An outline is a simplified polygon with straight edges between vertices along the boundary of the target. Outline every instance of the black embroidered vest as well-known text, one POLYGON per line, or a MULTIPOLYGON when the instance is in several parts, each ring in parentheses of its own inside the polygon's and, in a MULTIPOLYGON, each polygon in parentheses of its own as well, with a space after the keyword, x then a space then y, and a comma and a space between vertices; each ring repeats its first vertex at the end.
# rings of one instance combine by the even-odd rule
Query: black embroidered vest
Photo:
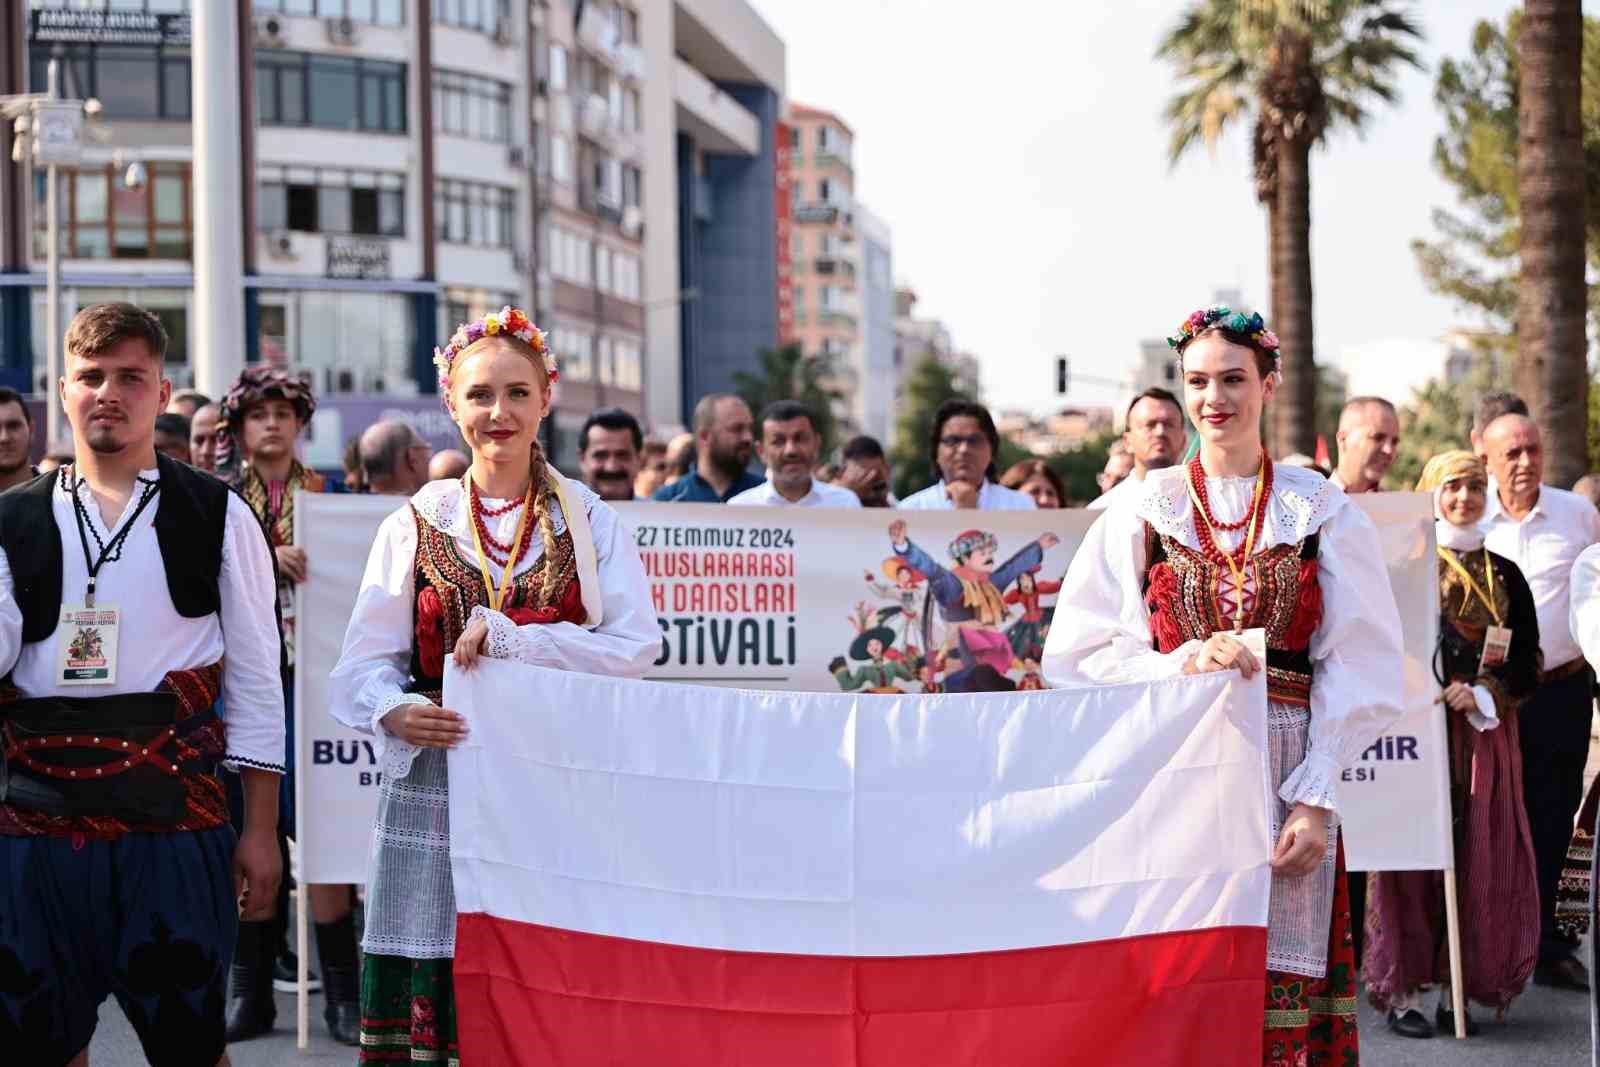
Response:
MULTIPOLYGON (((229 490, 220 480, 158 453, 157 462, 160 484, 154 521, 171 599, 180 615, 198 619, 216 613, 220 606, 219 583, 229 490)), ((0 495, 0 548, 4 549, 14 583, 14 595, 23 616, 23 641, 31 643, 46 640, 58 625, 62 601, 63 537, 52 513, 52 497, 60 472, 54 470, 0 495)))

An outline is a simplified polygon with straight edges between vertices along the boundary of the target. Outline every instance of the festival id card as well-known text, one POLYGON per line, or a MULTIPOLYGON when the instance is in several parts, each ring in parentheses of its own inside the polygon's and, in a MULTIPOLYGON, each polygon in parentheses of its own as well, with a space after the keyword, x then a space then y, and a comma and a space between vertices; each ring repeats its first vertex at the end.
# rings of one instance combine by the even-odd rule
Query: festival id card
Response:
POLYGON ((58 633, 59 637, 58 664, 56 679, 58 685, 106 685, 115 683, 120 615, 115 606, 99 604, 90 607, 79 605, 63 605, 58 633))
POLYGON ((1512 630, 1506 627, 1491 625, 1486 628, 1483 653, 1479 664, 1479 674, 1484 673, 1505 663, 1508 657, 1512 639, 1512 630))

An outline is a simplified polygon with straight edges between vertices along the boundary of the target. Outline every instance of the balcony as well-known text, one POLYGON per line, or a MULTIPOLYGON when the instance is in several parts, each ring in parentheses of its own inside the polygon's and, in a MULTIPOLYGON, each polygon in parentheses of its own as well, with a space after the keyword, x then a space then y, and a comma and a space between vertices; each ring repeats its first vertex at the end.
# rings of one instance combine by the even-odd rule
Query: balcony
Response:
POLYGON ((760 153, 761 127, 757 117, 683 60, 675 58, 673 87, 679 128, 694 138, 704 151, 753 157, 760 153))
POLYGON ((645 53, 639 45, 623 44, 618 49, 615 67, 617 75, 625 80, 642 81, 646 74, 645 53))
POLYGON ((825 255, 816 259, 813 266, 816 274, 820 275, 837 277, 852 282, 856 279, 856 266, 852 261, 832 255, 825 255))
POLYGON ((850 148, 840 148, 818 149, 813 156, 813 165, 818 168, 837 167, 846 170, 853 171, 853 166, 850 148))
POLYGON ((589 94, 581 103, 579 110, 579 125, 583 133, 598 141, 608 137, 611 126, 610 109, 606 98, 598 94, 589 94))
POLYGON ((615 26, 602 10, 591 5, 585 7, 578 26, 578 42, 584 50, 614 67, 618 61, 623 42, 615 26))

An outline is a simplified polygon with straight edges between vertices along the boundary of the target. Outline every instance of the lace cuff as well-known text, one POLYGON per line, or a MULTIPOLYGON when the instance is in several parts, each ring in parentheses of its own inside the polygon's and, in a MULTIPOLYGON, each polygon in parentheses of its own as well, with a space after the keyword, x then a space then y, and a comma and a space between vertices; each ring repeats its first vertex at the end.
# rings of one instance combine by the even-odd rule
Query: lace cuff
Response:
POLYGON ((1342 772, 1341 766, 1334 760, 1317 752, 1308 752, 1304 760, 1290 774, 1279 789, 1278 796, 1285 802, 1291 804, 1302 803, 1338 812, 1337 785, 1342 772))
POLYGON ((260 761, 234 753, 227 753, 219 765, 225 769, 235 773, 245 768, 261 770, 281 775, 286 774, 286 768, 281 765, 260 761))
POLYGON ((370 720, 370 727, 375 739, 376 757, 384 778, 397 780, 407 775, 420 748, 389 732, 381 721, 386 714, 400 706, 408 704, 433 704, 434 702, 424 695, 405 692, 397 692, 383 699, 376 708, 370 720))
POLYGON ((548 658, 537 655, 540 634, 542 630, 540 626, 520 627, 504 614, 478 604, 473 608, 468 621, 482 620, 489 628, 483 654, 489 658, 514 661, 537 666, 548 664, 548 658))
POLYGON ((1493 695, 1488 688, 1482 685, 1475 685, 1471 687, 1478 709, 1466 713, 1467 722, 1478 732, 1485 732, 1495 729, 1500 725, 1493 695))

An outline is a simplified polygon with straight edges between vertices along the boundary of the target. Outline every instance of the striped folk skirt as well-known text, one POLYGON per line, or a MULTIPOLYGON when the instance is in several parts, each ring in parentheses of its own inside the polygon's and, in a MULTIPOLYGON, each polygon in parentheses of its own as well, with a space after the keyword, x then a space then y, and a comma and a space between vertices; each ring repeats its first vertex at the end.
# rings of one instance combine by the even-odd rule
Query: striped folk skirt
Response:
POLYGON ((417 1063, 461 1067, 457 1040, 452 959, 410 959, 396 956, 366 955, 363 964, 361 998, 361 1039, 359 1064, 417 1063))

